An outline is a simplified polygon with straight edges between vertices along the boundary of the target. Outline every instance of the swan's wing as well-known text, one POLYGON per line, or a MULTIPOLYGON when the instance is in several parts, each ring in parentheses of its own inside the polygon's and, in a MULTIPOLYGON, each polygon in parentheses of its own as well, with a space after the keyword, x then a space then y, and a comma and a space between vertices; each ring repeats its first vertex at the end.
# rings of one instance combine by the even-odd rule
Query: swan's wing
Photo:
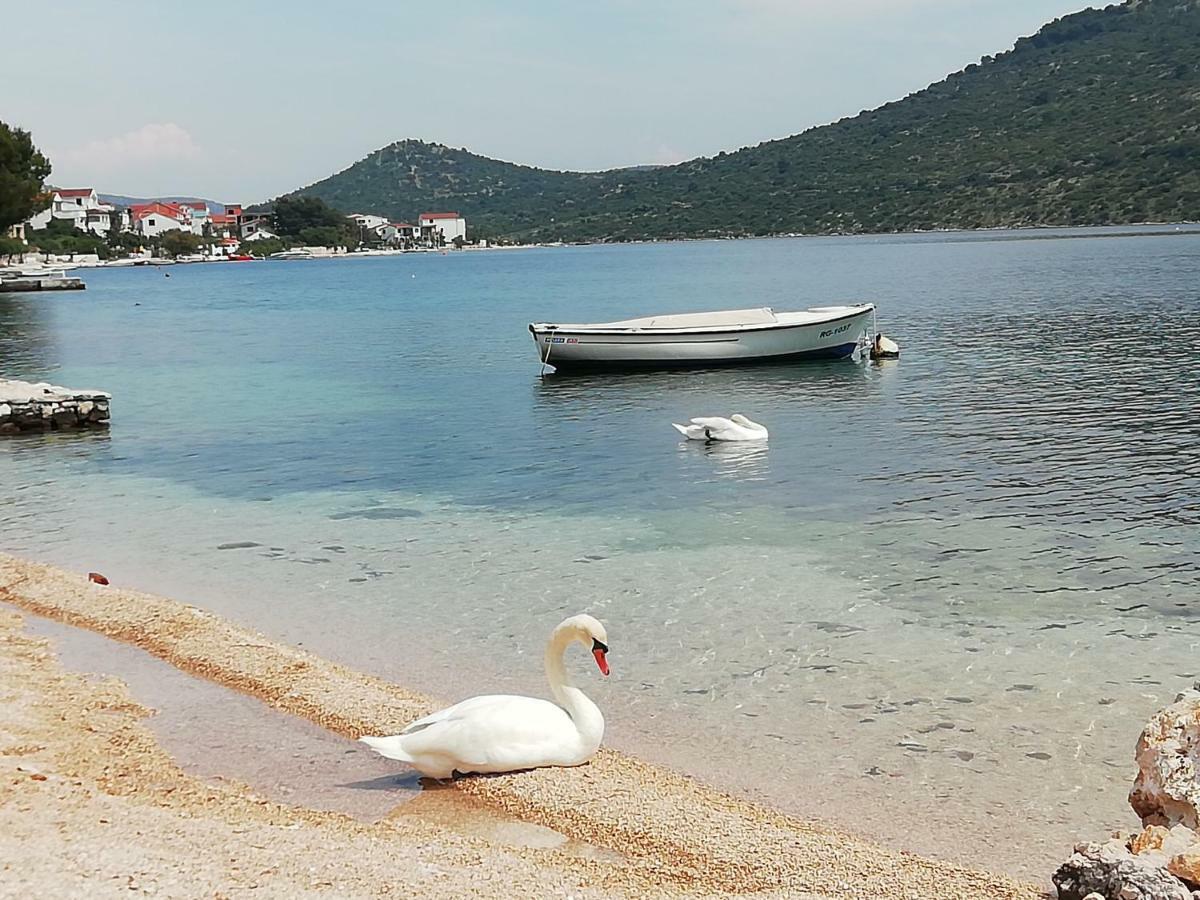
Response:
POLYGON ((704 427, 708 427, 712 428, 723 427, 733 424, 729 419, 722 417, 698 417, 690 419, 690 423, 704 427))
POLYGON ((469 715, 479 707, 487 708, 497 700, 518 699, 534 699, 532 698, 511 698, 499 695, 486 695, 469 698, 412 722, 400 733, 404 735, 414 734, 441 722, 457 720, 469 715))
POLYGON ((428 728, 435 724, 463 715, 471 710, 477 701, 486 701, 494 698, 484 696, 470 698, 459 703, 435 712, 412 722, 401 731, 401 735, 415 734, 428 728))
POLYGON ((740 414, 731 415, 731 421, 744 427, 757 430, 758 429, 764 429, 764 426, 751 420, 745 416, 740 414))
POLYGON ((745 439, 746 430, 740 426, 728 420, 722 419, 713 419, 711 424, 706 426, 710 439, 720 441, 733 441, 745 439))
POLYGON ((673 427, 688 439, 693 440, 707 440, 707 435, 704 427, 696 425, 688 425, 686 426, 672 423, 673 427))
POLYGON ((503 770, 549 764, 570 756, 578 747, 578 730, 565 710, 553 703, 540 699, 516 696, 495 695, 472 698, 413 723, 403 734, 403 749, 413 756, 435 755, 454 760, 454 767, 462 772, 503 770))

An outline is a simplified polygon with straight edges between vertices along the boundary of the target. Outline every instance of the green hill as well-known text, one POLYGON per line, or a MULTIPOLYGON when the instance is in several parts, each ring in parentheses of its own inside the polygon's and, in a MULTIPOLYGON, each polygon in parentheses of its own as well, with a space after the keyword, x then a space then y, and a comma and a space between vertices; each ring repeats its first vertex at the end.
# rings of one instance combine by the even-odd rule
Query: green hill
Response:
POLYGON ((1063 16, 994 58, 988 58, 902 100, 788 138, 667 167, 591 173, 555 172, 520 166, 417 141, 405 141, 380 150, 341 173, 301 190, 346 210, 408 217, 433 206, 460 210, 481 233, 523 240, 607 240, 785 233, 825 233, 1012 226, 1100 224, 1200 219, 1200 0, 1128 0, 1124 4, 1063 16))
POLYGON ((550 171, 487 158, 468 151, 415 140, 402 140, 374 152, 342 172, 294 193, 316 196, 340 210, 385 215, 395 220, 410 219, 425 211, 455 210, 466 215, 472 226, 481 226, 496 234, 524 231, 559 216, 568 215, 579 197, 588 194, 588 187, 605 179, 608 173, 578 173, 550 171))

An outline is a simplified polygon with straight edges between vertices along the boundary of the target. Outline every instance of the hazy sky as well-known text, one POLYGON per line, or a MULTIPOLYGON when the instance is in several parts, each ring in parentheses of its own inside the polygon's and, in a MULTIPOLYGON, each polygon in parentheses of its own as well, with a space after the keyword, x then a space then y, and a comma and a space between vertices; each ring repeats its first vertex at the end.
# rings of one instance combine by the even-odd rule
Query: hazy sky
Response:
POLYGON ((462 146, 485 155, 551 168, 589 169, 679 161, 781 137, 902 97, 1037 30, 1045 22, 1088 5, 1087 0, 579 0, 413 2, 173 2, 46 0, 9 7, 2 15, 5 81, 0 120, 29 129, 54 166, 51 183, 134 195, 195 194, 226 202, 254 202, 320 179, 395 140, 411 137, 462 146))

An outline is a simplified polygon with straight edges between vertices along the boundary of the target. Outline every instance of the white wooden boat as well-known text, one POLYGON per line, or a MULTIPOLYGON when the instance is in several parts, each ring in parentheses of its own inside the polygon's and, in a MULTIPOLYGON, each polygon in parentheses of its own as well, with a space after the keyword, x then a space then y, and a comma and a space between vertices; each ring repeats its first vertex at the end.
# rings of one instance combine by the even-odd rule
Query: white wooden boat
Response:
POLYGON ((837 359, 851 356, 871 322, 875 306, 871 303, 817 308, 782 313, 763 308, 655 316, 600 324, 564 324, 536 323, 528 325, 543 362, 562 372, 618 370, 653 368, 690 368, 723 365, 774 363, 813 359, 837 359))

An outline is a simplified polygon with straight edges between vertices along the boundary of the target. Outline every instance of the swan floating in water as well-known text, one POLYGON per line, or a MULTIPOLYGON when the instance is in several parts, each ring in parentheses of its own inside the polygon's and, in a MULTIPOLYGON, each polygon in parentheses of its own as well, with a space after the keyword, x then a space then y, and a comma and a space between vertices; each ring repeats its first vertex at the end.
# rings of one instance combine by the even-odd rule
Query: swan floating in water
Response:
POLYGON ((672 423, 674 428, 690 440, 715 441, 763 441, 768 439, 768 432, 765 427, 752 421, 740 414, 734 414, 731 418, 715 417, 692 418, 688 426, 672 423))
POLYGON ((554 702, 524 696, 494 695, 474 697, 413 722, 397 736, 365 736, 359 739, 382 756, 408 763, 428 777, 442 780, 457 774, 509 772, 547 766, 577 766, 587 761, 600 746, 605 724, 600 710, 582 691, 570 683, 564 664, 564 651, 575 641, 589 646, 602 675, 609 675, 605 626, 588 614, 567 618, 553 630, 545 651, 545 670, 554 702))

